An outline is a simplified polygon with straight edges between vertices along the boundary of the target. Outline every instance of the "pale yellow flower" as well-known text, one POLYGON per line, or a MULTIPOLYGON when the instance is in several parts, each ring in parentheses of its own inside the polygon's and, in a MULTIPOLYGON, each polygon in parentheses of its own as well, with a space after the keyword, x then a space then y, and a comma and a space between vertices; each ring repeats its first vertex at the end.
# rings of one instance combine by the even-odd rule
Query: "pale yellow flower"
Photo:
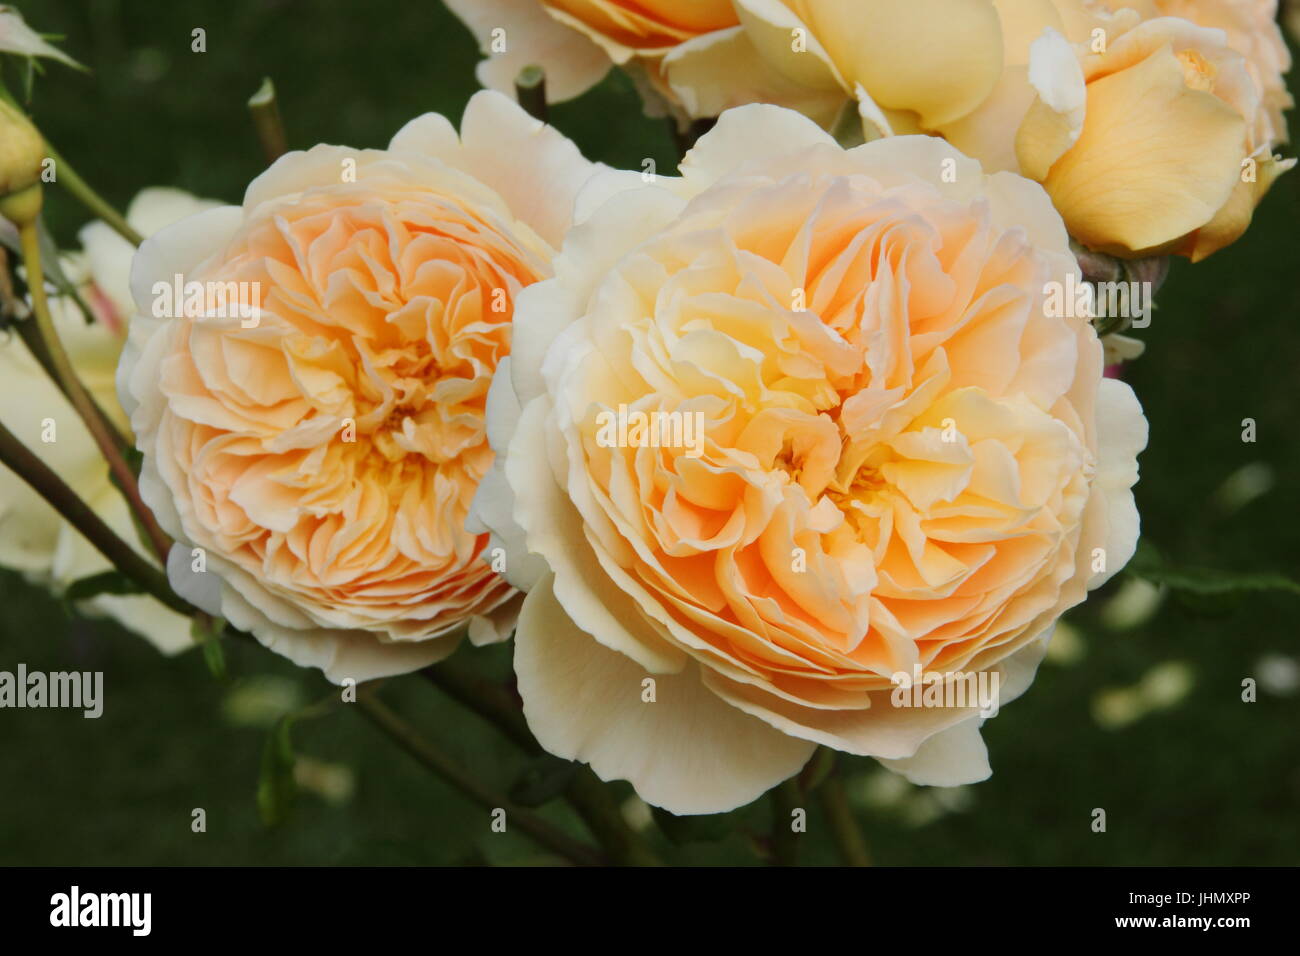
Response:
POLYGON ((1276 178, 1295 163, 1275 158, 1267 134, 1272 126, 1244 57, 1228 45, 1225 33, 1173 17, 1160 17, 1130 26, 1120 23, 1097 53, 1087 44, 1072 45, 1050 29, 1034 43, 1028 77, 1037 94, 1015 138, 1019 166, 1024 175, 1042 182, 1075 238, 1092 248, 1124 256, 1177 253, 1199 260, 1234 240, 1248 227, 1254 208, 1276 178))
MULTIPOLYGON (((127 504, 110 480, 106 462, 82 421, 17 335, 11 331, 0 348, 0 400, 5 425, 44 460, 120 537, 148 557, 147 548, 140 542, 127 504)), ((114 378, 132 307, 128 279, 133 247, 98 220, 80 230, 81 251, 66 256, 61 266, 92 311, 94 321, 88 323, 75 303, 61 296, 50 301, 57 329, 76 371, 101 408, 125 431, 129 426, 115 393, 114 378)), ((10 470, 0 468, 0 565, 20 571, 34 582, 61 591, 74 581, 112 569, 108 561, 10 470)), ((103 594, 81 603, 84 611, 109 616, 168 654, 192 647, 189 620, 146 596, 103 594)), ((217 204, 168 187, 144 189, 128 206, 127 221, 139 232, 147 236, 177 220, 217 204)))

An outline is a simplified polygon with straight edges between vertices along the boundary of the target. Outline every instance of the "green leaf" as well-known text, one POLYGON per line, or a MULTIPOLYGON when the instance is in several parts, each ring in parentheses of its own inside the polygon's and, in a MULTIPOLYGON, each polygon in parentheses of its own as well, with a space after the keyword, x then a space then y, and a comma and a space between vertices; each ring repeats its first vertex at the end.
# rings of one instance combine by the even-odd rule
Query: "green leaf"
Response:
POLYGON ((548 754, 531 761, 508 792, 511 800, 523 807, 533 808, 540 807, 558 796, 567 788, 577 769, 577 764, 548 754))
POLYGON ((131 579, 117 570, 113 569, 76 580, 68 586, 63 596, 69 602, 83 601, 103 594, 124 595, 143 593, 140 587, 131 579))
MULTIPOLYGON (((65 273, 57 244, 46 224, 43 216, 38 222, 38 235, 41 257, 46 278, 53 284, 61 295, 72 299, 80 310, 86 323, 91 325, 94 321, 94 315, 77 286, 65 273)), ((138 478, 139 470, 137 466, 133 471, 138 478)))
POLYGON ((291 714, 280 717, 269 734, 263 748, 260 777, 257 792, 257 804, 262 821, 268 826, 278 826, 289 817, 297 798, 297 786, 294 776, 295 755, 292 748, 291 731, 295 716, 291 714))
POLYGON ((1185 607, 1198 613, 1215 614, 1229 610, 1248 594, 1265 591, 1279 591, 1300 595, 1300 583, 1278 572, 1235 572, 1168 564, 1154 546, 1142 541, 1126 569, 1129 573, 1157 585, 1168 587, 1185 607))
POLYGON ((201 648, 205 662, 212 676, 218 680, 224 680, 227 674, 224 652, 221 639, 226 623, 223 619, 215 619, 205 615, 199 615, 191 622, 191 637, 201 648))

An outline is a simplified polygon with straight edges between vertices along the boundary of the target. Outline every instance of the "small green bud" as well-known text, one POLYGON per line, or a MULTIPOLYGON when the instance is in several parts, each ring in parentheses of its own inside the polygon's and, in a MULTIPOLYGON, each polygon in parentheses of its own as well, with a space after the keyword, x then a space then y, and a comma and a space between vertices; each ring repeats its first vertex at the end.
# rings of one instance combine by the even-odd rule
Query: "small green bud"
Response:
POLYGON ((23 113, 11 104, 0 98, 0 200, 6 201, 18 194, 25 193, 31 186, 37 186, 38 193, 43 161, 47 154, 42 136, 23 113))

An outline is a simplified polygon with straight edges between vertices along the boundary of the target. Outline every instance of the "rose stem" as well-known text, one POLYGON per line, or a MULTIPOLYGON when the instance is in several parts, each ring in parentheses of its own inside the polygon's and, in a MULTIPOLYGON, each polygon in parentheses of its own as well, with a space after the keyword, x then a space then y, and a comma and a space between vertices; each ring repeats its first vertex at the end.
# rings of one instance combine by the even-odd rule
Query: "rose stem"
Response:
MULTIPOLYGON (((565 791, 565 797, 611 858, 621 865, 659 866, 663 864, 647 841, 627 825, 613 796, 588 767, 579 766, 565 791)), ((487 721, 529 756, 540 756, 544 751, 533 736, 516 701, 504 686, 469 673, 453 659, 422 670, 420 674, 449 696, 487 721)))
POLYGON ((521 69, 515 80, 515 90, 518 103, 530 115, 544 123, 548 121, 544 69, 538 65, 528 65, 521 69))
POLYGON ((596 851, 580 841, 574 839, 530 811, 517 807, 471 777, 454 761, 418 734, 415 729, 373 695, 358 695, 356 704, 369 719, 412 757, 487 810, 505 809, 508 822, 516 825, 540 844, 578 865, 601 865, 604 861, 596 851))
POLYGON ((131 227, 124 217, 90 187, 67 161, 46 141, 45 146, 48 157, 55 162, 55 181, 66 189, 97 217, 102 220, 133 245, 138 247, 142 242, 144 237, 131 227))
POLYGON ((831 771, 821 783, 818 789, 823 809, 828 819, 840 855, 845 865, 855 867, 871 866, 866 843, 849 803, 837 760, 831 771))
POLYGON ((34 219, 20 228, 20 238, 32 307, 38 332, 48 354, 55 380, 83 420, 107 462, 121 490, 145 531, 159 559, 165 563, 171 543, 141 499, 135 476, 117 446, 106 420, 99 413, 92 399, 78 378, 54 328, 45 292, 36 221, 34 219))
MULTIPOLYGON (((12 322, 10 327, 16 329, 24 343, 45 372, 67 398, 68 394, 62 383, 57 378, 49 352, 44 343, 34 322, 19 320, 12 322)), ((105 415, 101 407, 91 395, 91 400, 95 407, 97 414, 104 420, 112 435, 115 443, 121 451, 130 447, 130 443, 114 422, 105 415)))
POLYGON ((793 811, 799 808, 803 800, 803 793, 796 776, 774 787, 770 792, 773 818, 772 822, 771 845, 774 864, 782 866, 796 866, 798 857, 797 834, 792 828, 793 811))
POLYGON ((274 162, 288 151, 287 139, 283 125, 273 82, 267 77, 254 95, 249 99, 247 104, 258 139, 269 164, 274 162))
POLYGON ((165 576, 124 541, 42 461, 2 424, 0 424, 0 460, 30 486, 120 571, 169 608, 183 615, 194 615, 195 609, 172 592, 165 576))

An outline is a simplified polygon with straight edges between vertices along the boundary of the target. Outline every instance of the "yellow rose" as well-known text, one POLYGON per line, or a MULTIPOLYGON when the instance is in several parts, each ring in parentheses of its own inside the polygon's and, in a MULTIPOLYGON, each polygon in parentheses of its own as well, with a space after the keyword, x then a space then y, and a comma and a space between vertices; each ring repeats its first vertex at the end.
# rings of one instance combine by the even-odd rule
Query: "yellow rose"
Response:
MULTIPOLYGON (((1082 0, 878 0, 868 4, 844 0, 734 0, 744 28, 734 36, 721 33, 687 43, 664 58, 664 71, 675 94, 695 115, 708 115, 745 102, 769 102, 797 109, 828 128, 845 102, 856 100, 866 139, 911 132, 936 132, 966 141, 987 160, 1011 156, 1010 134, 1033 95, 1024 80, 1030 42, 1046 25, 1073 35, 1080 32, 1090 18, 1082 0)), ((1008 168, 1007 163, 994 162, 993 168, 1008 168)))
POLYGON ((896 131, 931 127, 952 121, 974 109, 990 93, 1002 69, 1003 56, 999 14, 991 0, 876 0, 868 5, 847 0, 735 0, 737 8, 759 51, 790 77, 810 86, 837 86, 850 95, 857 91, 891 116, 896 131))
POLYGON ((1248 226, 1253 210, 1275 178, 1295 163, 1273 157, 1261 92, 1247 70, 1245 59, 1228 45, 1223 31, 1200 27, 1180 18, 1158 17, 1106 37, 1103 52, 1087 44, 1071 45, 1051 29, 1034 42, 1028 74, 1037 95, 1024 118, 1014 142, 1022 173, 1043 183, 1074 237, 1094 249, 1124 256, 1176 253, 1198 260, 1235 240, 1248 226))
POLYGON ((472 512, 506 552, 509 580, 528 591, 516 634, 515 669, 529 727, 552 754, 588 762, 603 779, 628 778, 646 801, 678 813, 712 813, 742 805, 799 770, 817 744, 877 758, 919 784, 955 785, 990 774, 978 726, 996 704, 981 710, 969 681, 983 682, 1003 704, 1027 688, 1058 616, 1129 560, 1139 531, 1131 490, 1147 426, 1130 388, 1102 376, 1102 349, 1088 320, 1051 304, 1079 275, 1062 222, 1039 186, 1009 173, 987 175, 938 137, 894 136, 847 151, 805 117, 773 106, 748 106, 727 112, 684 159, 680 175, 645 185, 635 173, 600 173, 584 189, 553 278, 524 289, 517 306, 514 352, 498 369, 488 399, 488 431, 499 458, 480 486, 472 512), (898 700, 898 673, 964 681, 967 699, 898 700))
POLYGON ((574 194, 593 169, 568 140, 493 91, 472 98, 458 134, 443 117, 430 113, 404 126, 386 151, 322 146, 281 157, 249 186, 242 206, 214 209, 183 220, 143 243, 131 271, 136 314, 117 385, 144 458, 140 493, 176 543, 167 565, 177 592, 304 666, 318 666, 336 683, 416 670, 451 653, 464 626, 475 643, 507 637, 517 604, 511 587, 481 559, 488 540, 465 529, 465 516, 478 482, 493 460, 482 422, 489 376, 510 347, 512 304, 522 288, 549 275, 551 258, 568 226, 574 194))
MULTIPOLYGON (((133 543, 144 556, 151 557, 140 544, 129 507, 111 481, 102 454, 78 415, 16 334, 10 333, 0 347, 0 398, 5 424, 48 464, 124 541, 133 543)), ((89 324, 75 303, 62 297, 50 300, 56 329, 77 373, 98 404, 119 428, 127 430, 127 421, 115 393, 114 378, 132 307, 128 283, 133 247, 103 222, 92 222, 80 231, 81 251, 65 257, 60 266, 94 315, 89 324)), ((24 482, 7 469, 0 469, 0 565, 22 572, 28 579, 59 592, 76 580, 112 569, 108 561, 24 482)), ((101 594, 82 603, 84 612, 110 616, 167 654, 191 648, 190 621, 146 596, 101 594)), ((149 188, 136 195, 127 210, 127 221, 140 233, 147 236, 181 218, 217 204, 172 188, 149 188)))
POLYGON ((1134 8, 1146 18, 1162 16, 1179 17, 1201 26, 1224 30, 1229 47, 1244 56, 1247 71, 1260 91, 1262 108, 1257 114, 1256 142, 1288 142, 1284 112, 1295 104, 1286 86, 1285 75, 1291 69, 1291 57, 1277 22, 1278 0, 1101 0, 1112 9, 1134 8))
POLYGON ((872 134, 907 133, 953 121, 976 108, 988 96, 1002 71, 1002 39, 996 6, 991 0, 877 0, 867 5, 848 0, 734 0, 742 29, 718 32, 682 45, 664 59, 664 76, 673 93, 694 115, 707 116, 737 105, 759 101, 797 109, 826 127, 832 124, 842 104, 855 99, 872 134))
MULTIPOLYGON (((1094 28, 1111 31, 1115 17, 1091 0, 995 0, 1002 31, 1003 70, 990 94, 972 111, 953 121, 940 124, 929 131, 942 136, 966 154, 978 159, 986 170, 1020 172, 1015 149, 1015 135, 1036 94, 1028 76, 1031 45, 1047 27, 1059 33, 1073 44, 1092 40, 1094 28)), ((1131 11, 1124 16, 1135 18, 1131 11)))

